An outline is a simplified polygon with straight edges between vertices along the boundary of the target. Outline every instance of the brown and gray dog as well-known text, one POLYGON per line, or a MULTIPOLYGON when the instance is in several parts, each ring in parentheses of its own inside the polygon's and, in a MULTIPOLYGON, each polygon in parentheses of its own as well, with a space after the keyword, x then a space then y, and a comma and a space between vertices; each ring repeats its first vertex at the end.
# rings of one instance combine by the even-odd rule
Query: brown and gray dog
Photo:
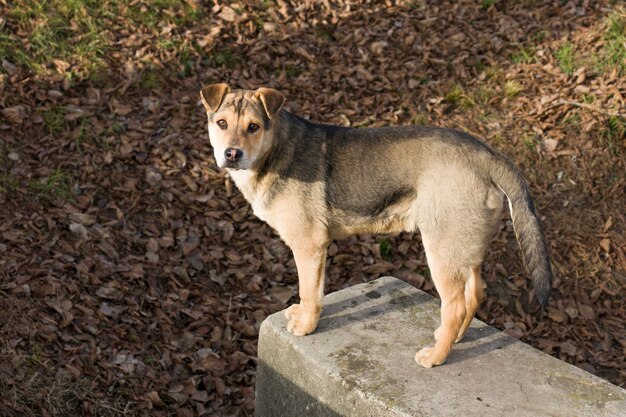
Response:
POLYGON ((546 306, 551 286, 551 270, 545 241, 525 180, 509 160, 479 140, 463 132, 435 127, 415 126, 372 128, 350 128, 312 123, 282 109, 285 97, 275 89, 232 90, 225 83, 203 87, 200 95, 207 112, 209 137, 218 166, 225 168, 253 208, 255 214, 274 228, 293 251, 298 271, 300 303, 286 309, 288 331, 301 337, 315 331, 322 308, 326 248, 332 240, 359 233, 408 232, 420 231, 432 277, 441 299, 441 325, 435 332, 436 345, 421 349, 414 359, 425 368, 442 364, 450 353, 453 343, 462 339, 483 297, 483 289, 480 275, 481 263, 500 218, 505 195, 508 199, 515 231, 540 303, 546 306))

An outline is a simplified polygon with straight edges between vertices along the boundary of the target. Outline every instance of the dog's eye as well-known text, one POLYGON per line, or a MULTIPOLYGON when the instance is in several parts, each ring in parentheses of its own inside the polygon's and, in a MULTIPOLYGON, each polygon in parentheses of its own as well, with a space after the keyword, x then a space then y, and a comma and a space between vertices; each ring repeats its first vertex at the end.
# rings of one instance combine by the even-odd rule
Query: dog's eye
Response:
POLYGON ((228 126, 227 122, 225 120, 221 119, 217 121, 217 125, 222 129, 226 129, 228 126))
POLYGON ((252 132, 254 132, 258 130, 259 129, 259 125, 255 124, 256 123, 252 123, 248 126, 248 130, 252 132))

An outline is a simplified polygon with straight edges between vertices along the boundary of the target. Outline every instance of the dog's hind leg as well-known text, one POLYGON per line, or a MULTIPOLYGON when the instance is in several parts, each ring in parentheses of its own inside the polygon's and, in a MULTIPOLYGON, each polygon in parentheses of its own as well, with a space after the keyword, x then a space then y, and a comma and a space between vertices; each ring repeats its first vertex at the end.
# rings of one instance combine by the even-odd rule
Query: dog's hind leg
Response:
MULTIPOLYGON (((468 278, 465 283, 464 298, 465 296, 466 315, 455 342, 456 343, 460 342, 465 334, 470 325, 483 298, 483 286, 480 274, 480 266, 470 267, 468 278)), ((434 331, 435 339, 438 341, 441 330, 441 326, 434 331)))
POLYGON ((460 342, 468 329, 483 298, 483 286, 480 274, 480 265, 470 268, 469 277, 465 284, 465 297, 466 315, 455 342, 460 342))
POLYGON ((299 287, 300 303, 290 306, 285 312, 285 316, 289 321, 287 325, 287 330, 297 336, 303 336, 313 332, 317 326, 322 307, 322 303, 324 287, 324 273, 326 254, 326 246, 317 247, 305 245, 306 246, 297 246, 292 248, 298 272, 299 280, 299 287))
POLYGON ((431 271, 435 285, 441 299, 441 325, 437 331, 437 339, 434 346, 424 348, 416 354, 415 359, 419 364, 427 368, 444 363, 448 356, 463 324, 466 316, 466 307, 464 293, 464 280, 460 276, 459 271, 442 267, 433 268, 431 265, 431 271))

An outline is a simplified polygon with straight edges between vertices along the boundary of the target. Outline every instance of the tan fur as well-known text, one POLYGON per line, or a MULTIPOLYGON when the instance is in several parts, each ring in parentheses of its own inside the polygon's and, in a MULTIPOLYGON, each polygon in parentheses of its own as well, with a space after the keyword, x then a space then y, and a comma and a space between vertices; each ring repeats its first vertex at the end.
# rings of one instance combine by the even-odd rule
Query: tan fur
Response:
POLYGON ((416 362, 427 368, 442 364, 448 356, 454 343, 462 340, 483 297, 483 286, 480 276, 480 266, 500 216, 505 193, 515 209, 514 223, 524 238, 520 242, 537 272, 542 290, 539 300, 546 301, 551 277, 545 244, 523 180, 511 164, 476 139, 455 131, 433 128, 371 130, 380 136, 372 136, 367 129, 343 130, 329 126, 311 124, 281 110, 285 97, 275 89, 261 88, 255 91, 239 90, 232 91, 223 83, 203 88, 201 95, 209 120, 208 131, 218 165, 226 168, 257 216, 275 229, 293 252, 298 272, 300 303, 290 306, 285 312, 288 331, 300 337, 315 331, 322 307, 326 250, 332 240, 360 233, 381 233, 420 230, 433 281, 441 298, 441 324, 435 332, 436 345, 420 350, 415 356, 416 362), (242 151, 241 160, 227 160, 234 154, 225 152, 230 147, 242 151))

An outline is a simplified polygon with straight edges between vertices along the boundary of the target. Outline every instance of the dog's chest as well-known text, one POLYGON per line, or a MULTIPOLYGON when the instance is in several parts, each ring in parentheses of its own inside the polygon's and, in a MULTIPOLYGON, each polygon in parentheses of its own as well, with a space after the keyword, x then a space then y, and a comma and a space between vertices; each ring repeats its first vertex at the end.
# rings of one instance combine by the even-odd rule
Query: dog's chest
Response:
POLYGON ((229 173, 231 177, 248 202, 251 204, 254 214, 262 220, 268 222, 268 220, 271 216, 267 207, 265 207, 264 200, 264 193, 259 192, 259 185, 256 180, 256 174, 247 170, 242 170, 238 171, 232 171, 229 173))

